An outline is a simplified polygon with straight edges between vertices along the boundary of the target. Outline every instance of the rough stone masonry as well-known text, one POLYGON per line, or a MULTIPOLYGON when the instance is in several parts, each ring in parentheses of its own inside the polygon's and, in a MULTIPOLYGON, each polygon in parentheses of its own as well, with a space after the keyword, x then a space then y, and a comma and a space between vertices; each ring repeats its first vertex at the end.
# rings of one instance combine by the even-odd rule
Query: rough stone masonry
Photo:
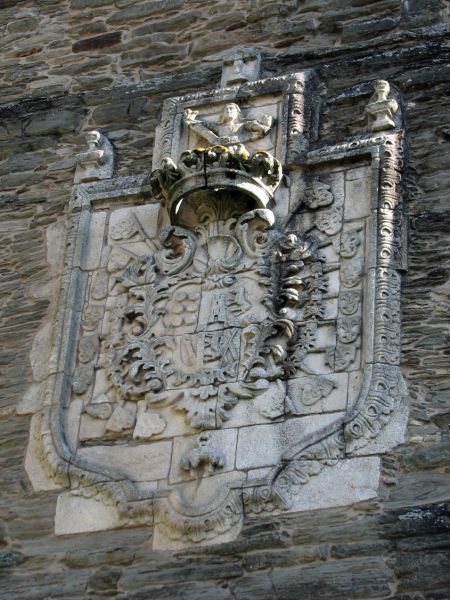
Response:
MULTIPOLYGON (((2 487, 0 498, 0 590, 4 598, 290 598, 362 598, 444 599, 450 595, 448 534, 449 443, 448 218, 448 6, 440 1, 326 2, 206 2, 95 0, 5 2, 1 4, 2 86, 0 158, 1 298, 1 398, 0 403, 2 487), (159 168, 159 156, 152 156, 159 124, 164 123, 163 101, 200 92, 213 95, 224 80, 238 86, 258 67, 264 81, 313 69, 317 82, 312 119, 316 132, 310 139, 311 162, 325 142, 330 146, 393 129, 404 131, 401 197, 405 207, 402 246, 409 251, 398 259, 402 274, 400 371, 407 387, 409 418, 404 438, 379 453, 380 478, 376 488, 340 507, 317 508, 321 496, 311 495, 311 505, 289 512, 246 514, 237 535, 218 544, 155 549, 149 519, 102 531, 54 535, 59 489, 39 491, 36 481, 49 479, 38 454, 27 450, 41 433, 29 415, 48 405, 48 398, 39 395, 49 370, 64 259, 62 249, 71 238, 65 226, 75 177, 82 181, 93 159, 103 168, 103 177, 124 178, 129 189, 150 187, 151 163, 159 168), (240 47, 248 50, 231 58, 228 50, 240 47)), ((234 100, 243 112, 235 121, 260 124, 217 129, 219 117, 211 110, 185 114, 192 135, 221 136, 247 136, 258 127, 263 142, 278 121, 244 95, 234 100)), ((117 452, 117 427, 127 416, 126 406, 115 417, 100 418, 101 411, 118 410, 105 401, 84 411, 83 453, 94 451, 92 440, 105 438, 97 423, 109 423, 110 452, 117 452)), ((178 477, 189 479, 197 461, 225 471, 228 459, 202 439, 180 452, 178 477)), ((312 204, 338 198, 337 175, 321 182, 321 171, 302 195, 312 204)), ((89 366, 97 342, 93 341, 95 310, 84 317, 88 340, 77 346, 80 367, 89 366)), ((319 407, 333 397, 333 414, 339 413, 341 375, 332 375, 332 384, 321 381, 319 407)), ((118 247, 129 245, 130 222, 114 218, 110 234, 118 247)), ((141 425, 128 448, 143 447, 139 436, 166 436, 142 417, 128 429, 141 425)), ((347 174, 348 187, 363 198, 367 179, 347 174)), ((297 415, 306 377, 296 377, 293 412, 297 415)), ((260 469, 267 463, 246 465, 254 446, 249 435, 249 452, 243 446, 238 465, 260 469)), ((342 256, 360 246, 352 236, 338 247, 342 256)), ((356 334, 348 322, 338 335, 348 342, 356 334)), ((301 291, 290 279, 282 289, 292 298, 301 291)), ((81 391, 90 368, 79 368, 76 384, 81 391)), ((102 249, 93 245, 89 255, 93 272, 102 249)), ((276 415, 273 392, 264 410, 276 415)), ((116 252, 113 274, 123 262, 122 250, 116 252)), ((274 149, 254 147, 276 155, 281 146, 274 137, 274 149)), ((277 388, 275 374, 264 378, 277 388)), ((300 311, 291 298, 286 308, 300 311)), ((334 226, 329 214, 323 230, 334 226)), ((277 415, 271 426, 284 427, 277 415)), ((229 425, 216 433, 231 435, 229 425)), ((179 327, 173 312, 169 326, 179 327)), ((198 155, 185 158, 193 166, 198 155)), ((102 229, 99 216, 93 230, 102 229)), ((84 300, 74 298, 75 310, 84 300)), ((250 427, 269 427, 261 421, 250 427)), ((132 243, 142 243, 137 232, 132 243)))

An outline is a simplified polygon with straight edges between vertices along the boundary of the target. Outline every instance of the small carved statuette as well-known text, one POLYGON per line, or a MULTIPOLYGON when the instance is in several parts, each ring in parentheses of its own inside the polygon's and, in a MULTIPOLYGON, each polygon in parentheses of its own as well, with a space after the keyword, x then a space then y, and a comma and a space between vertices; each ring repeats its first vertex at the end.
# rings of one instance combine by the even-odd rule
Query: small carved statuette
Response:
POLYGON ((94 130, 86 133, 85 139, 88 145, 87 151, 77 154, 77 164, 74 182, 79 183, 98 180, 107 179, 112 177, 114 165, 114 153, 112 145, 106 137, 99 132, 94 130))
POLYGON ((394 128, 395 124, 393 118, 398 109, 398 103, 394 98, 388 99, 390 88, 389 83, 384 80, 378 80, 375 84, 375 92, 366 108, 369 118, 369 125, 372 131, 376 132, 394 128))
POLYGON ((190 109, 185 109, 185 124, 203 138, 213 145, 221 145, 226 146, 235 145, 257 140, 265 136, 270 130, 274 122, 273 117, 264 114, 260 121, 255 119, 247 119, 242 116, 242 112, 239 106, 235 103, 228 103, 224 107, 218 121, 217 122, 197 119, 198 112, 190 109))

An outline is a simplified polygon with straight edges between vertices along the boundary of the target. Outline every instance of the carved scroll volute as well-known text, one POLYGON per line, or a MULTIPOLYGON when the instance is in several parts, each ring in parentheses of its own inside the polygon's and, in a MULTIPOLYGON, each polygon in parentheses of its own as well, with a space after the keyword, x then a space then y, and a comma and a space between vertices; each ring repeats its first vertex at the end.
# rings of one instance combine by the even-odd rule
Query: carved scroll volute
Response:
POLYGON ((160 238, 164 248, 155 255, 155 261, 158 268, 163 275, 174 275, 185 269, 192 263, 197 245, 196 237, 193 233, 182 227, 171 226, 162 231, 160 238))
POLYGON ((275 220, 272 211, 265 209, 256 209, 256 210, 248 212, 241 216, 236 225, 236 235, 240 242, 246 254, 253 259, 266 253, 270 247, 271 243, 266 231, 273 226, 275 220))

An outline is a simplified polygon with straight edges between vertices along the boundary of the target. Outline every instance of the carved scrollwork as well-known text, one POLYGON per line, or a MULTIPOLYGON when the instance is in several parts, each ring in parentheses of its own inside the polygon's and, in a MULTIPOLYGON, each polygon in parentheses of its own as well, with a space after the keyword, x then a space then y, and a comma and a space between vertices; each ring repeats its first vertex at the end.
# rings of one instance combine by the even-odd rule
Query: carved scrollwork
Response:
POLYGON ((161 241, 165 249, 159 252, 155 256, 155 262, 157 267, 160 272, 167 276, 174 275, 189 267, 192 262, 196 248, 197 243, 195 235, 189 231, 180 227, 171 226, 165 229, 161 234, 161 241))
MULTIPOLYGON (((243 515, 305 509, 310 481, 328 468, 333 479, 349 468, 349 456, 367 464, 392 434, 387 426, 405 393, 399 369, 399 305, 402 214, 400 210, 401 144, 400 134, 360 139, 313 151, 305 159, 310 109, 304 95, 309 85, 306 76, 283 78, 286 97, 278 103, 274 89, 252 81, 241 92, 265 89, 267 112, 281 116, 276 124, 255 108, 256 119, 236 118, 215 131, 193 113, 212 92, 167 102, 155 155, 158 169, 149 176, 97 187, 77 186, 66 258, 71 267, 62 275, 61 314, 56 326, 63 341, 52 359, 52 376, 39 417, 40 449, 52 477, 78 485, 86 499, 107 498, 104 503, 119 508, 118 524, 155 521, 155 540, 165 538, 171 548, 233 538, 242 523, 243 515), (159 482, 155 495, 143 485, 133 486, 126 461, 120 453, 145 457, 146 481, 159 482), (65 429, 69 407, 79 414, 79 437, 74 443, 65 429), (212 145, 207 148, 185 148, 201 130, 212 145), (86 249, 98 253, 97 268, 83 268, 86 249), (91 235, 103 217, 103 247, 91 235), (256 452, 255 438, 267 435, 267 442, 256 452), (291 167, 278 191, 282 176, 281 161, 291 167), (251 145, 256 138, 275 155, 251 145), (155 211, 154 198, 162 198, 160 214, 155 211), (376 442, 362 453, 358 450, 376 438, 376 442), (251 152, 242 146, 248 135, 251 152), (156 461, 146 461, 148 451, 156 461)), ((231 104, 232 91, 217 91, 215 106, 231 104)), ((211 106, 198 114, 213 114, 211 106)))
POLYGON ((222 492, 218 493, 214 501, 204 503, 197 507, 185 501, 179 496, 172 495, 167 499, 156 499, 154 503, 155 522, 165 536, 172 540, 180 540, 186 543, 197 543, 220 536, 239 524, 242 520, 243 512, 242 499, 240 490, 235 490, 223 487, 222 492))
POLYGON ((403 398, 405 391, 405 385, 400 374, 396 368, 388 365, 374 364, 371 376, 371 383, 369 389, 363 389, 353 412, 348 418, 344 428, 346 443, 351 445, 352 451, 366 444, 370 439, 374 438, 387 423, 397 403, 403 398))

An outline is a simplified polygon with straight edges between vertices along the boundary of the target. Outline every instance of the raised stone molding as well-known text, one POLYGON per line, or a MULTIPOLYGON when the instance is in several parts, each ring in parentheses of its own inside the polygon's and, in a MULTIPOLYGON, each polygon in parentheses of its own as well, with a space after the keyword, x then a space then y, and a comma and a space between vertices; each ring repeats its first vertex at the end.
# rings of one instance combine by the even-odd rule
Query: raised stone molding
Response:
POLYGON ((235 539, 247 515, 308 510, 318 507, 348 504, 376 496, 381 469, 379 456, 402 441, 407 417, 407 396, 399 365, 400 335, 400 282, 405 263, 401 178, 403 131, 366 136, 308 149, 315 136, 315 75, 305 72, 167 100, 158 132, 152 174, 78 184, 67 208, 65 260, 59 279, 59 293, 48 334, 50 351, 33 389, 40 400, 34 416, 26 467, 35 490, 70 488, 58 500, 56 530, 61 534, 133 525, 154 525, 154 548, 176 548, 235 539), (90 511, 99 517, 74 519, 77 512, 90 511), (218 144, 208 145, 208 131, 220 137, 218 144), (334 485, 344 491, 329 494, 334 485))

